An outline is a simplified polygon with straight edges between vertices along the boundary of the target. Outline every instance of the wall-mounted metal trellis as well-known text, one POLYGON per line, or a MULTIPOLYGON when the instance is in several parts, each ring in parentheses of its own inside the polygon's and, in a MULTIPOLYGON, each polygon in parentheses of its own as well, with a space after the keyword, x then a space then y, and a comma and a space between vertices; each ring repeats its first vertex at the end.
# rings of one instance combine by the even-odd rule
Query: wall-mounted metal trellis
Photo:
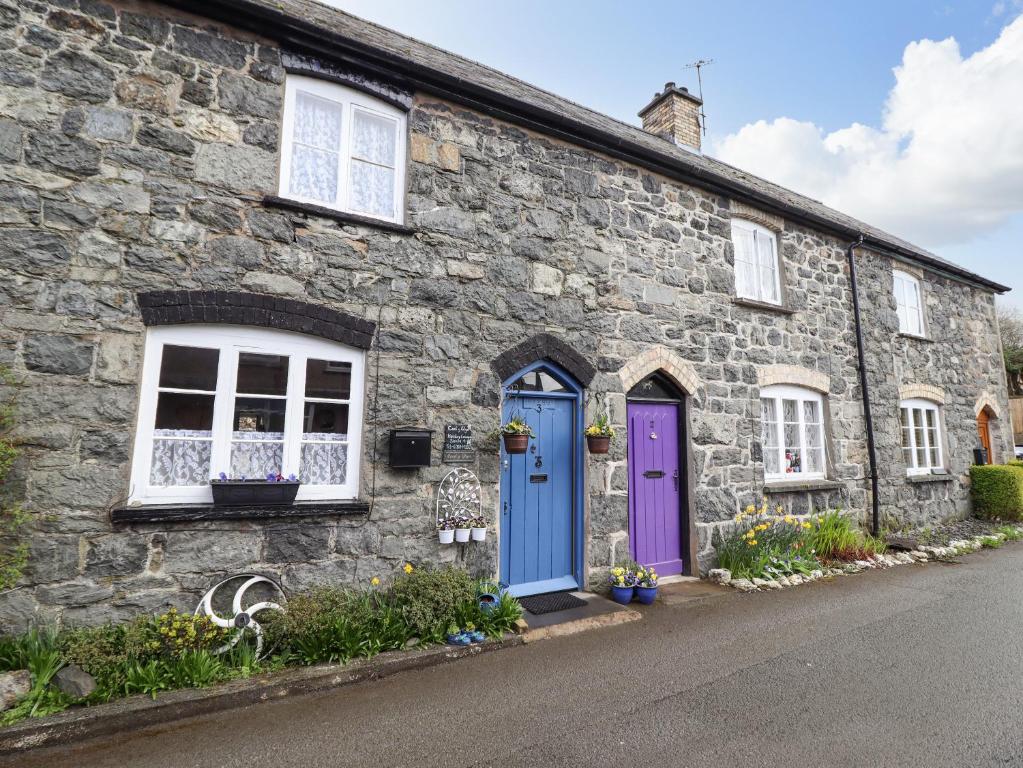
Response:
POLYGON ((444 519, 454 519, 462 517, 477 518, 481 513, 482 496, 480 483, 476 475, 468 469, 460 468, 451 471, 443 478, 438 488, 436 506, 436 523, 444 519))

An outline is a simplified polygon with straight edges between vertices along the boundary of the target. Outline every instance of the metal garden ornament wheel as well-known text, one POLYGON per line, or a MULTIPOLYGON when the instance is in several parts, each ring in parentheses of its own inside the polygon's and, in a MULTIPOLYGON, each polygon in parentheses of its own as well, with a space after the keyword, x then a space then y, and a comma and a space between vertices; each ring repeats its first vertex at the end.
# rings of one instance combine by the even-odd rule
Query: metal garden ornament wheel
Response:
POLYGON ((227 630, 234 630, 231 638, 213 653, 221 654, 236 646, 247 633, 254 635, 256 640, 256 657, 261 659, 264 645, 263 628, 255 618, 256 614, 267 611, 283 612, 286 597, 281 586, 271 579, 258 574, 246 573, 232 576, 217 583, 205 593, 195 611, 196 616, 205 615, 217 626, 227 630), (226 585, 240 580, 245 580, 234 592, 231 603, 231 618, 225 618, 216 613, 213 603, 217 591, 226 585), (262 600, 244 607, 246 592, 252 587, 259 584, 268 586, 263 588, 278 595, 277 600, 262 600))

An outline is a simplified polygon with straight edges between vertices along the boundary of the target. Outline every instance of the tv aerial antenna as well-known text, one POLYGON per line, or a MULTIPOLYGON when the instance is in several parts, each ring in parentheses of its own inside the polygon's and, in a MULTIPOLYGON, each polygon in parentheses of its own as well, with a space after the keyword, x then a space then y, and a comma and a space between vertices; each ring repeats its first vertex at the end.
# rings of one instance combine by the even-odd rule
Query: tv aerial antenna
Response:
POLYGON ((698 59, 697 61, 684 65, 684 70, 695 69, 697 74, 698 82, 699 97, 701 101, 700 112, 701 124, 703 135, 706 136, 706 115, 703 106, 702 75, 701 69, 714 63, 714 59, 698 59))

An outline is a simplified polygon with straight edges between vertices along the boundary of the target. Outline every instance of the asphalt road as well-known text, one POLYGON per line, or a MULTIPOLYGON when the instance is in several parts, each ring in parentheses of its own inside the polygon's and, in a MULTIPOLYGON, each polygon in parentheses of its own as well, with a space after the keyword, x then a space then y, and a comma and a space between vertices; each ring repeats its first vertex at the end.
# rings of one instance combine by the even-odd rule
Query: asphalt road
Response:
POLYGON ((318 695, 269 703, 69 749, 35 752, 9 763, 20 768, 166 766, 317 768, 321 766, 672 766, 1023 766, 1023 663, 1023 543, 969 556, 957 565, 908 566, 756 595, 729 592, 699 603, 651 607, 640 622, 538 643, 318 695))

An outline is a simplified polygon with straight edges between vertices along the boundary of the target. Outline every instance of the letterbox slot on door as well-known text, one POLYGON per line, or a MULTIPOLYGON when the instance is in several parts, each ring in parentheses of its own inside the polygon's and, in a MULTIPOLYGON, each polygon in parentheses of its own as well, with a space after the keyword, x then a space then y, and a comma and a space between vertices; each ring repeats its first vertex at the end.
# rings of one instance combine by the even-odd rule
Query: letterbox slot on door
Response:
POLYGON ((665 473, 661 470, 648 470, 643 473, 645 478, 655 479, 659 479, 664 477, 665 473))
POLYGON ((546 483, 548 480, 548 476, 545 472, 540 474, 531 474, 529 480, 530 478, 530 483, 546 483))

